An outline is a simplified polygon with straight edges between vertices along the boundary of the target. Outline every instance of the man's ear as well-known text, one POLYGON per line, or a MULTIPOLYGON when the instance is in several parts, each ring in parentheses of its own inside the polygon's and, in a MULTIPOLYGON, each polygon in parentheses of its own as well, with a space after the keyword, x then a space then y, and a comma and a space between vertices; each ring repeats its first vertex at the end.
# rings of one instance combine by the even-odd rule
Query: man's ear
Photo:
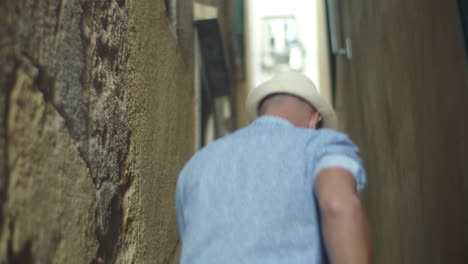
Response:
POLYGON ((316 111, 316 112, 313 113, 311 118, 309 122, 309 128, 312 129, 317 129, 318 122, 319 123, 322 119, 322 117, 320 113, 316 111))

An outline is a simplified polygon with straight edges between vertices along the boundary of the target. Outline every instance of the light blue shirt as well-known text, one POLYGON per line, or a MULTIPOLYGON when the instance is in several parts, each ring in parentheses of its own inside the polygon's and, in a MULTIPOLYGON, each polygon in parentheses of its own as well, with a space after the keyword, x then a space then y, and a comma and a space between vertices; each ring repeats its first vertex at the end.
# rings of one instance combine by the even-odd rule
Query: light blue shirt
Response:
POLYGON ((310 130, 295 127, 287 120, 271 116, 263 116, 255 121, 249 126, 220 139, 202 149, 187 163, 179 176, 176 194, 176 204, 179 233, 182 241, 181 264, 278 263, 299 264, 324 263, 324 250, 321 236, 319 216, 314 189, 314 179, 321 170, 328 167, 341 167, 351 172, 355 178, 359 192, 365 187, 366 178, 356 146, 345 134, 329 129, 310 130))

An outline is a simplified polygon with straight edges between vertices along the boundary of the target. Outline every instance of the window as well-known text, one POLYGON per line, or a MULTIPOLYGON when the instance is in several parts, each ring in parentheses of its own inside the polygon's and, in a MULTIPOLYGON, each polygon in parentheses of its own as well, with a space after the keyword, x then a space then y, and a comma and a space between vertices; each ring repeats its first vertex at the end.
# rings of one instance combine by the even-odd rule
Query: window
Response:
POLYGON ((305 51, 302 44, 298 38, 298 34, 296 18, 293 16, 287 16, 283 17, 267 17, 263 18, 263 35, 264 39, 262 41, 262 70, 269 73, 273 73, 290 70, 303 71, 304 67, 305 51))

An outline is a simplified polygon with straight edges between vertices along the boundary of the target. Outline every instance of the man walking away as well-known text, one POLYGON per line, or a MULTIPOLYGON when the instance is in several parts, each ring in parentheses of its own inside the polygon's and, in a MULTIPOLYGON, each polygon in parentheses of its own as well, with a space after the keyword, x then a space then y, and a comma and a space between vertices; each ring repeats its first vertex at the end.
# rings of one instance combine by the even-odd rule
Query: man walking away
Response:
POLYGON ((181 264, 277 263, 286 264, 325 263, 329 261, 334 264, 370 264, 370 245, 366 221, 358 194, 365 186, 366 178, 357 147, 345 134, 336 131, 337 122, 333 108, 320 96, 311 80, 299 73, 280 73, 269 81, 252 90, 247 99, 247 110, 252 123, 248 126, 218 140, 202 149, 186 164, 179 177, 177 185, 176 202, 179 232, 182 242, 181 264))

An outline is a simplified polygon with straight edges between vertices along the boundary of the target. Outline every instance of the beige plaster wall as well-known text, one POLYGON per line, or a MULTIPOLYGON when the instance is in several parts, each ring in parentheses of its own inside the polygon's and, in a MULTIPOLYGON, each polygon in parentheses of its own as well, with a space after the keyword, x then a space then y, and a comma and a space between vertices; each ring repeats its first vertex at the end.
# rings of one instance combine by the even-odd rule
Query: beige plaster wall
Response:
POLYGON ((466 225, 468 221, 468 170, 466 164, 468 157, 468 108, 466 101, 468 94, 464 49, 456 1, 418 0, 411 1, 358 0, 354 1, 342 1, 342 16, 345 36, 349 36, 353 42, 353 58, 350 62, 343 58, 338 58, 338 107, 345 128, 361 147, 368 173, 368 187, 364 196, 370 220, 374 245, 375 263, 463 263, 467 258, 468 235, 466 225))

